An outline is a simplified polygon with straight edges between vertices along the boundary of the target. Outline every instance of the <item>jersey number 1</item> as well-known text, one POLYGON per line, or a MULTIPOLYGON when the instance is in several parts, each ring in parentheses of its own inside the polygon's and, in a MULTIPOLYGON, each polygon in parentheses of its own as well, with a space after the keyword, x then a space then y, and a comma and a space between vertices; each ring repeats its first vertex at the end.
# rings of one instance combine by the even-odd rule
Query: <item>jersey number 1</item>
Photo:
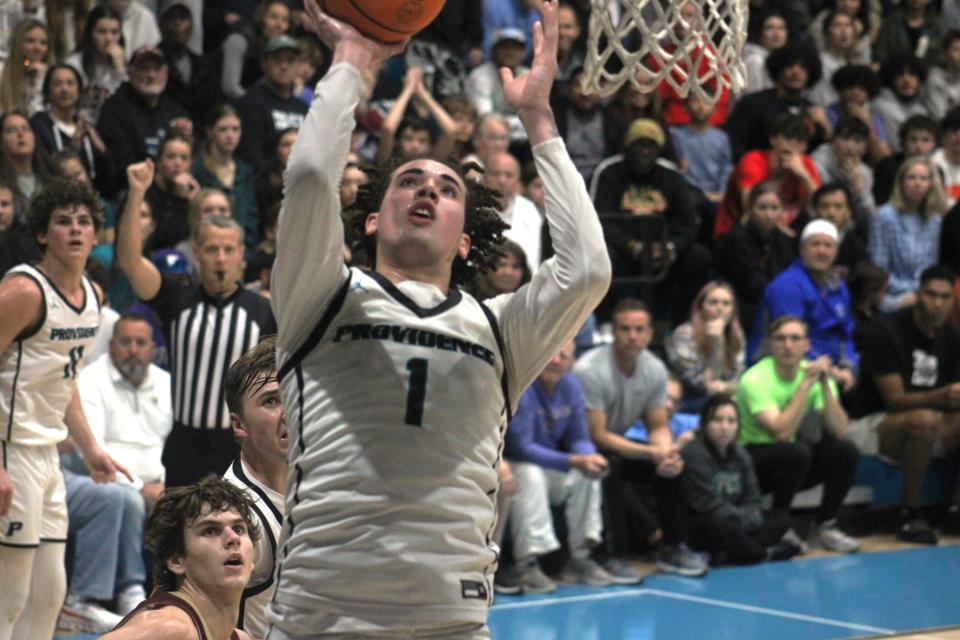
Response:
POLYGON ((70 350, 68 355, 70 362, 63 369, 63 379, 76 379, 78 365, 83 356, 84 346, 76 346, 70 350))
POLYGON ((423 358, 412 358, 406 362, 406 368, 409 373, 409 381, 406 406, 405 421, 406 425, 421 427, 424 409, 428 366, 428 360, 423 358))

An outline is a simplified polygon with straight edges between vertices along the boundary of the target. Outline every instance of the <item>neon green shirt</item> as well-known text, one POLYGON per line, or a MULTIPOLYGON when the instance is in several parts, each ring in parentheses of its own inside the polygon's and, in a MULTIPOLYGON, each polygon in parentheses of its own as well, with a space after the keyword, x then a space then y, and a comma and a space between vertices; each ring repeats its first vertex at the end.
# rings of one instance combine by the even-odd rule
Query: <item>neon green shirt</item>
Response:
MULTIPOLYGON (((740 444, 768 444, 776 442, 773 436, 758 424, 755 418, 756 414, 771 409, 783 410, 791 400, 804 379, 803 369, 807 362, 802 364, 793 380, 784 380, 777 374, 772 356, 766 356, 743 374, 738 385, 737 400, 741 426, 739 440, 740 444)), ((821 382, 816 382, 810 389, 807 400, 806 411, 823 411, 824 399, 821 382)), ((831 378, 828 382, 834 397, 838 397, 838 390, 835 382, 831 378)))

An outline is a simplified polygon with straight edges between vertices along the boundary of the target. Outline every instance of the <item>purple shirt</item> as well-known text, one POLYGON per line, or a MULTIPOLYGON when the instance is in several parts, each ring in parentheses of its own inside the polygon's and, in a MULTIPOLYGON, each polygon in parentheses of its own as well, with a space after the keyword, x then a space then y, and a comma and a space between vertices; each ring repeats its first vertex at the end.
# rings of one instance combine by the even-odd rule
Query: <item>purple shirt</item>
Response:
POLYGON ((565 472, 570 469, 569 454, 591 454, 597 452, 588 434, 582 390, 576 378, 568 373, 561 379, 552 395, 546 394, 539 380, 534 381, 521 396, 515 413, 507 429, 505 455, 509 459, 532 463, 565 472))

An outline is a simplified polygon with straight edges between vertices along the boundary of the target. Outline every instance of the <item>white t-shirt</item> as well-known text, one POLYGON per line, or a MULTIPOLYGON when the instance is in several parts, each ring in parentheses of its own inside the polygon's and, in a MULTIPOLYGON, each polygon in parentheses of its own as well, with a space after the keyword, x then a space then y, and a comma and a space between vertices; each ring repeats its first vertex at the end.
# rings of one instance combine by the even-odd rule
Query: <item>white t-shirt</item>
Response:
POLYGON ((140 387, 135 387, 122 376, 107 354, 102 355, 83 369, 78 379, 78 388, 85 413, 92 432, 104 449, 129 469, 131 473, 144 483, 162 482, 166 474, 161 459, 165 439, 172 428, 173 420, 169 373, 151 364, 140 387))

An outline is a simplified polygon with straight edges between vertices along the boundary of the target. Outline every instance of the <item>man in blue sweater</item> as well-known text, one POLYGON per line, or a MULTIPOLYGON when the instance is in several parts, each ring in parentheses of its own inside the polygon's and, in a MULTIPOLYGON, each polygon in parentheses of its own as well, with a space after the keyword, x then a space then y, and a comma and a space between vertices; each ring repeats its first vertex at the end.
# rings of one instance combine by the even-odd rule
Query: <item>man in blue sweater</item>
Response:
POLYGON ((565 571, 577 580, 595 586, 606 586, 614 583, 616 579, 589 558, 591 550, 600 540, 602 525, 600 479, 608 472, 607 460, 596 451, 587 429, 582 391, 575 377, 567 373, 574 360, 574 347, 571 341, 555 355, 521 397, 507 431, 505 456, 510 460, 518 488, 509 514, 518 574, 525 591, 537 593, 552 592, 557 586, 539 567, 538 558, 561 547, 554 532, 550 506, 564 503, 571 556, 565 571))
POLYGON ((769 324, 778 317, 789 315, 801 318, 809 328, 809 350, 806 357, 814 359, 825 354, 832 362, 831 374, 842 391, 848 391, 855 381, 858 359, 853 342, 854 324, 849 290, 846 285, 832 270, 838 251, 838 230, 827 220, 814 220, 804 227, 800 239, 799 258, 770 282, 765 291, 748 346, 748 359, 752 364, 768 354, 760 352, 769 324))

